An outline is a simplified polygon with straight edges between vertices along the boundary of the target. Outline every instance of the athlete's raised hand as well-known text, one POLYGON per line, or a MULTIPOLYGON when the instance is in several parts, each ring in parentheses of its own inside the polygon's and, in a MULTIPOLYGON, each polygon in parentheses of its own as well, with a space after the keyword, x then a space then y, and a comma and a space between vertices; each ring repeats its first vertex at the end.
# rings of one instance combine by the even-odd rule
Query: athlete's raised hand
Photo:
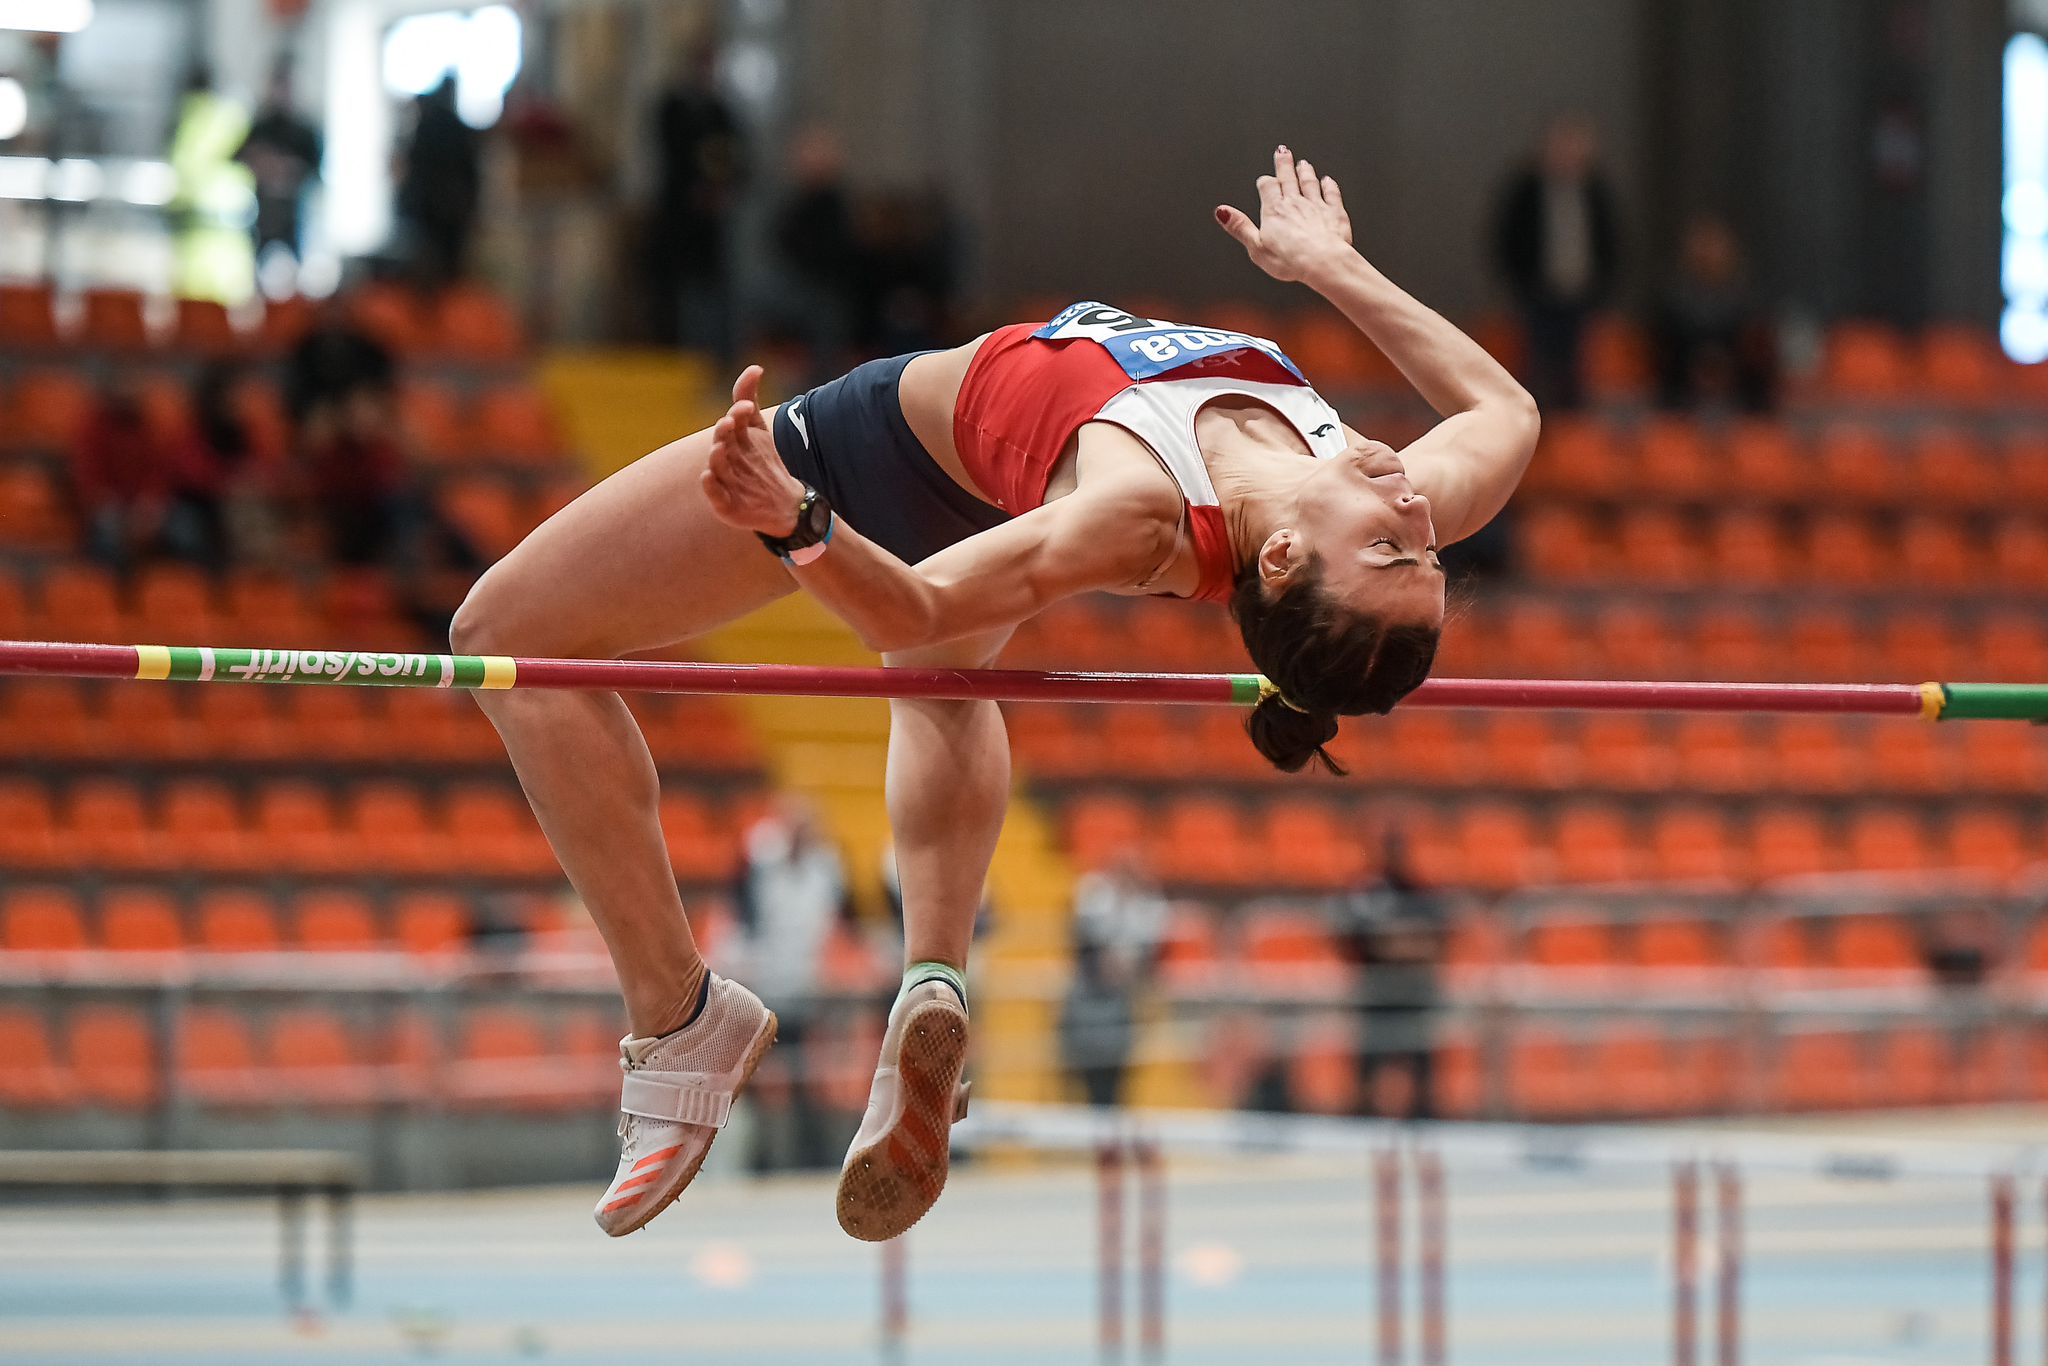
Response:
POLYGON ((1350 255, 1352 239, 1350 224, 1335 179, 1318 175, 1307 160, 1298 161, 1284 144, 1274 152, 1274 174, 1257 179, 1261 216, 1256 224, 1246 213, 1225 204, 1214 210, 1219 224, 1245 248, 1255 264, 1274 279, 1299 282, 1334 257, 1350 255))
POLYGON ((732 407, 714 426, 709 466, 700 479, 715 514, 729 525, 775 537, 787 536, 794 530, 798 507, 803 497, 803 485, 784 467, 757 399, 763 372, 760 366, 748 366, 734 383, 732 407))

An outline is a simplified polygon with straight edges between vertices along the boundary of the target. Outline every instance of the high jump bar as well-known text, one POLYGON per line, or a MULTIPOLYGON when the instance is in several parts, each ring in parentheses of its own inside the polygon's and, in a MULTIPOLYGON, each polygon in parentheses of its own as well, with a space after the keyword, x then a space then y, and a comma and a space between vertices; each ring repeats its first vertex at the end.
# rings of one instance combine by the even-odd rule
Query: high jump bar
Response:
MULTIPOLYGON (((843 667, 176 646, 0 641, 0 675, 472 689, 576 689, 668 693, 1251 706, 1269 685, 1258 674, 1190 674, 843 667)), ((1846 714, 1915 716, 1928 720, 1981 719, 2048 721, 2048 684, 1831 684, 1553 680, 1432 679, 1403 702, 1404 707, 1516 710, 1846 714)))

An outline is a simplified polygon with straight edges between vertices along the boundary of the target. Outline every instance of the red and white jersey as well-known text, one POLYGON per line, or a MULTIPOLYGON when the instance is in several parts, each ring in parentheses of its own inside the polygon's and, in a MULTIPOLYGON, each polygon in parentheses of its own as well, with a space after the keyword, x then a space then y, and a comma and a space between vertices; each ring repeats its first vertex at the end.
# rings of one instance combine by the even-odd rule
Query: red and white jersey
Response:
POLYGON ((1072 305, 1044 325, 1022 324, 997 330, 982 343, 963 382, 954 418, 956 445, 969 476, 1012 516, 1041 506, 1055 464, 1078 428, 1088 421, 1108 421, 1128 430, 1148 447, 1180 488, 1200 571, 1197 599, 1227 600, 1236 575, 1219 500, 1194 435, 1199 409, 1220 399, 1248 397, 1282 414, 1318 459, 1339 453, 1347 444, 1343 423, 1275 343, 1249 334, 1142 318, 1097 302, 1072 305))

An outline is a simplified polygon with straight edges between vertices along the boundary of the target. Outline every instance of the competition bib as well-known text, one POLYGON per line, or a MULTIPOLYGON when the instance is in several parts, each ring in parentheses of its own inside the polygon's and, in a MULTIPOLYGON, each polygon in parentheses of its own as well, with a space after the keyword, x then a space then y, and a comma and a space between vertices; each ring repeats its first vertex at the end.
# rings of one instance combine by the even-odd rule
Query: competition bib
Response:
POLYGON ((1099 302, 1091 301, 1071 305, 1031 335, 1048 340, 1089 339, 1102 345, 1134 381, 1164 376, 1187 365, 1233 351, 1257 350, 1273 360, 1306 385, 1306 378, 1275 342, 1245 333, 1186 325, 1139 317, 1099 302))

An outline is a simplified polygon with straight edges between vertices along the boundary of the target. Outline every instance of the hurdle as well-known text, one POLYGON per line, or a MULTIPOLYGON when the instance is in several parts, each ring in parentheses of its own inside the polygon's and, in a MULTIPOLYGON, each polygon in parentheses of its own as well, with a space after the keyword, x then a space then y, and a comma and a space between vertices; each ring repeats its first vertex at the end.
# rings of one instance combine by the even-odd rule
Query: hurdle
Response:
MULTIPOLYGON (((1199 674, 840 667, 391 653, 330 650, 0 641, 0 675, 220 683, 234 682, 479 690, 572 689, 680 694, 1252 706, 1273 687, 1258 674, 1199 674)), ((1849 684, 1462 679, 1427 680, 1401 704, 1405 707, 1476 709, 1871 715, 1943 720, 2048 721, 2048 684, 1987 683, 1849 684)))
POLYGON ((1090 1107, 984 1101, 953 1132, 957 1152, 1021 1151, 1081 1158, 1097 1173, 1098 1234, 1104 1244, 1097 1287, 1100 1359, 1124 1360, 1123 1163, 1108 1154, 1149 1154, 1159 1234, 1140 1241, 1139 1303, 1158 1306, 1157 1339, 1148 1323, 1140 1341, 1164 1345, 1166 1154, 1206 1157, 1322 1156, 1356 1160, 1373 1193, 1370 1341, 1379 1366, 1402 1366, 1409 1359, 1405 1307, 1412 1278, 1418 1323, 1414 1339, 1422 1366, 1442 1366, 1449 1360, 1446 1162, 1548 1171, 1632 1169, 1668 1183, 1670 1194, 1670 1359, 1674 1366, 1699 1366, 1710 1338, 1715 1366, 1742 1366, 1743 1174, 1748 1171, 1877 1185, 1915 1179, 1980 1179, 1986 1191, 1989 1342, 1993 1366, 2015 1366, 2018 1199, 2022 1184, 2048 1176, 2048 1145, 1972 1144, 1925 1140, 1872 1141, 1717 1129, 1422 1122, 1179 1110, 1098 1110, 1090 1107), (1411 1268, 1402 1240, 1404 1172, 1414 1185, 1416 1252, 1411 1268), (1714 1256, 1700 1255, 1711 1201, 1714 1256), (1701 1315, 1701 1292, 1712 1277, 1712 1314, 1701 1315))

